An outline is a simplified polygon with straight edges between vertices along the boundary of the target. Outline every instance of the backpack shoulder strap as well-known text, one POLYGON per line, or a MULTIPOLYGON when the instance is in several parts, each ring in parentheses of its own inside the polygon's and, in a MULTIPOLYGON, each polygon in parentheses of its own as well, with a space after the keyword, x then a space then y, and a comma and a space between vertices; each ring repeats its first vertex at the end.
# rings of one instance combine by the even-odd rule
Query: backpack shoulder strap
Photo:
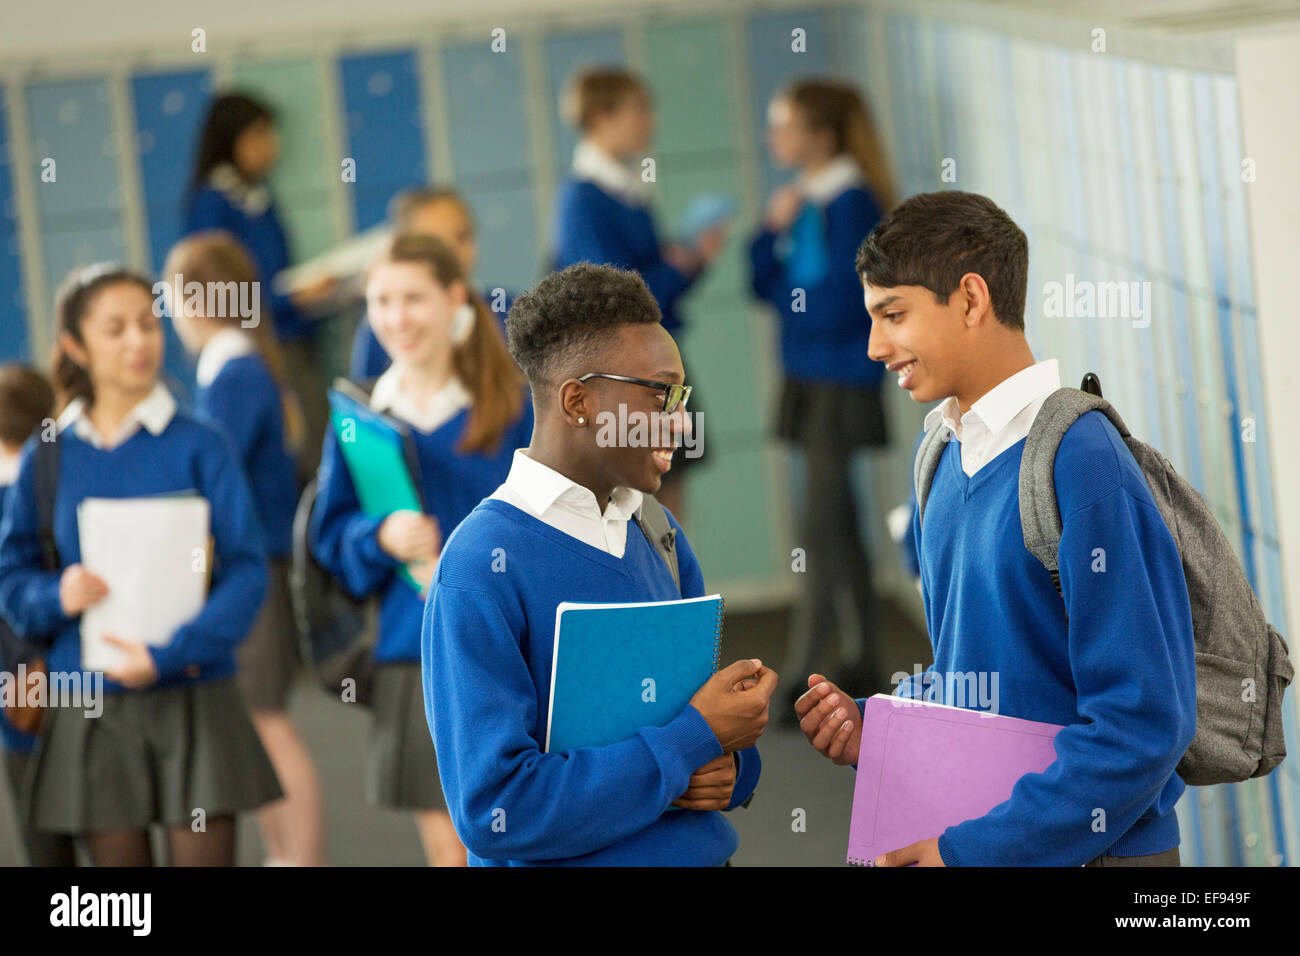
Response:
POLYGON ((947 427, 941 420, 925 434, 917 450, 914 462, 914 487, 919 519, 923 521, 925 506, 932 481, 940 459, 948 444, 947 427))
POLYGON ((55 502, 59 472, 59 449, 57 431, 50 441, 37 440, 33 453, 33 468, 34 490, 38 521, 38 531, 44 567, 48 570, 58 570, 62 568, 62 562, 55 541, 53 528, 54 524, 55 502))
POLYGON ((639 528, 667 565, 680 594, 681 585, 678 562, 675 547, 676 529, 671 526, 664 508, 653 495, 643 494, 641 506, 633 516, 639 528))
POLYGON ((1063 529, 1054 484, 1054 467, 1056 455, 1064 435, 1079 417, 1090 411, 1102 411, 1126 441, 1131 435, 1121 417, 1107 401, 1096 395, 1073 388, 1061 388, 1048 396, 1034 420, 1026 441, 1019 470, 1019 509, 1025 546, 1050 573, 1059 594, 1060 582, 1057 554, 1063 529))

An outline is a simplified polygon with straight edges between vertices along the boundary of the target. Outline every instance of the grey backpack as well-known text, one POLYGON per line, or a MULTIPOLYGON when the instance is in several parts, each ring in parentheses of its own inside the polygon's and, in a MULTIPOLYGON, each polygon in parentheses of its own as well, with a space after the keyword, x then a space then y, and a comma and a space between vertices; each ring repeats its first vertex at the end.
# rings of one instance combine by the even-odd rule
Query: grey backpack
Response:
POLYGON ((633 516, 639 528, 667 566, 680 593, 680 582, 678 562, 675 547, 676 530, 671 525, 663 507, 653 495, 643 494, 641 506, 633 516))
MULTIPOLYGON (((1286 757, 1282 715, 1283 694, 1294 674, 1285 640, 1266 619, 1238 559, 1201 495, 1189 485, 1157 450, 1132 436, 1118 413, 1102 396, 1094 375, 1084 379, 1084 390, 1061 388, 1048 397, 1034 421, 1026 441, 1019 473, 1019 508, 1025 547, 1045 566, 1060 593, 1057 553, 1063 530, 1054 488, 1054 458, 1064 434, 1080 416, 1095 409, 1108 417, 1136 459, 1181 556, 1190 605, 1194 635, 1197 690, 1197 726, 1194 739, 1176 769, 1185 782, 1194 786, 1239 781, 1269 773, 1286 757)), ((916 455, 914 478, 920 516, 939 459, 945 447, 946 427, 941 423, 927 432, 916 455)))

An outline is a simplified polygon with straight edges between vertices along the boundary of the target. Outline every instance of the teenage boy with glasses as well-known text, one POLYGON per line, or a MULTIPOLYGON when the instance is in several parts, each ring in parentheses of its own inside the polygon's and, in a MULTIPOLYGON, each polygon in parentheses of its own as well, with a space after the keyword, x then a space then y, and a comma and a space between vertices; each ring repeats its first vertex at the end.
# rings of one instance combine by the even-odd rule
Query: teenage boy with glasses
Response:
POLYGON ((510 351, 530 379, 536 423, 529 448, 517 450, 507 481, 464 520, 444 545, 422 625, 422 655, 426 705, 450 813, 474 865, 723 865, 735 851, 739 837, 722 813, 748 801, 762 767, 754 744, 765 728, 777 674, 756 660, 737 661, 706 682, 674 721, 608 746, 544 754, 556 610, 559 602, 614 603, 664 601, 706 594, 700 567, 674 516, 664 510, 675 537, 680 589, 662 556, 632 520, 655 493, 686 428, 685 403, 689 396, 679 352, 645 283, 637 274, 605 266, 579 264, 550 275, 517 299, 507 318, 510 351), (669 422, 670 446, 598 441, 596 419, 614 410, 669 422))

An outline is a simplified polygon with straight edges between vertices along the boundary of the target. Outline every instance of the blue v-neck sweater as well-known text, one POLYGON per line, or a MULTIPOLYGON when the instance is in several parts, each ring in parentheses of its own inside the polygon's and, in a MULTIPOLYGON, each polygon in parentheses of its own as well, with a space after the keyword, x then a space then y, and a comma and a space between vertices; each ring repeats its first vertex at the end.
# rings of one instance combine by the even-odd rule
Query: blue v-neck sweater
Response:
MULTIPOLYGON (((474 865, 720 865, 739 845, 735 830, 720 812, 667 809, 687 789, 692 772, 723 753, 721 744, 698 710, 689 705, 665 727, 644 727, 625 742, 544 754, 557 604, 563 601, 602 603, 656 601, 705 595, 704 583, 697 560, 674 517, 681 583, 680 595, 665 564, 633 521, 628 523, 625 553, 622 559, 580 541, 501 500, 486 499, 462 522, 444 549, 423 621, 421 646, 426 710, 439 758, 440 775, 451 817, 474 865)), ((729 809, 743 803, 754 790, 761 768, 756 747, 739 752, 739 769, 729 809)))
MULTIPOLYGON (((158 436, 142 427, 115 448, 104 450, 82 440, 71 427, 59 433, 59 463, 52 531, 63 568, 81 562, 77 509, 85 498, 121 498, 194 492, 209 500, 213 556, 208 595, 197 617, 178 628, 168 645, 149 647, 159 676, 154 689, 228 677, 235 673, 235 650, 251 628, 267 589, 267 564, 261 529, 245 475, 227 438, 214 426, 180 410, 158 436)), ((4 518, 0 525, 0 610, 19 633, 52 642, 46 661, 51 674, 81 671, 81 615, 66 616, 58 595, 62 571, 48 571, 43 565, 33 463, 36 436, 25 447, 17 481, 6 498, 4 518)), ((106 678, 103 689, 114 693, 126 689, 106 678)))
MULTIPOLYGON (((315 558, 357 598, 377 595, 380 607, 374 659, 379 662, 416 662, 420 660, 420 626, 425 599, 398 574, 399 562, 379 546, 378 531, 387 515, 368 516, 363 512, 332 427, 326 432, 310 531, 311 549, 315 558)), ((533 421, 531 401, 526 395, 519 419, 504 431, 499 445, 493 452, 464 454, 456 448, 469 424, 470 409, 464 409, 430 433, 411 428, 416 453, 422 497, 428 513, 437 521, 444 543, 464 517, 507 478, 515 450, 529 445, 533 421)))
POLYGON ((1104 853, 1129 857, 1165 851, 1180 843, 1174 805, 1186 786, 1174 771, 1196 728, 1196 685, 1191 611, 1179 553, 1137 463, 1112 425, 1100 412, 1088 412, 1067 431, 1055 460, 1054 479, 1063 526, 1058 556, 1063 596, 1058 595, 1047 571, 1023 545, 1017 484, 1024 439, 968 478, 961 469, 959 441, 950 441, 939 462, 921 524, 914 518, 927 621, 935 656, 933 668, 900 684, 898 694, 1066 726, 1055 737, 1056 761, 1043 772, 1024 776, 1007 799, 984 816, 945 829, 937 845, 946 865, 1080 865, 1104 853))
POLYGON ((579 262, 606 264, 639 272, 660 307, 663 326, 676 336, 684 322, 677 308, 679 301, 699 276, 685 274, 664 259, 654 219, 649 207, 627 203, 590 181, 568 178, 558 188, 551 233, 554 255, 553 268, 559 270, 579 262))

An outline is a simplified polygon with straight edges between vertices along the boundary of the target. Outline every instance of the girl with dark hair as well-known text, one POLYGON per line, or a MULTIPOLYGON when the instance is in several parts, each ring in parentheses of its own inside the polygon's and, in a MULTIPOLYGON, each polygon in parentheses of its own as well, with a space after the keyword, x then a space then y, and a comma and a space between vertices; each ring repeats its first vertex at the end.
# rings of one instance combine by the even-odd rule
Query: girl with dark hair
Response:
POLYGON ((233 235, 248 251, 257 267, 263 301, 270 302, 265 312, 280 345, 289 382, 297 394, 305 414, 307 438, 301 470, 304 475, 313 472, 327 413, 318 342, 318 325, 308 312, 329 298, 336 285, 331 278, 291 296, 274 292, 271 280, 292 261, 289 244, 267 180, 279 156, 280 142, 271 108, 252 96, 231 92, 213 99, 200 133, 184 216, 183 235, 220 229, 233 235))
POLYGON ((162 646, 148 646, 126 633, 105 638, 120 651, 120 663, 103 672, 102 714, 92 716, 81 706, 50 706, 43 717, 42 744, 28 778, 32 823, 37 829, 82 836, 96 865, 150 865, 152 858, 148 829, 153 824, 165 826, 172 864, 234 865, 235 815, 283 796, 235 683, 235 648, 247 633, 266 590, 266 563, 255 508, 237 460, 219 430, 182 411, 158 378, 163 352, 163 333, 150 281, 123 268, 101 266, 75 272, 61 287, 57 302, 58 339, 53 374, 63 410, 57 421, 57 461, 52 534, 59 570, 47 567, 35 473, 43 450, 35 439, 27 445, 0 524, 0 608, 18 632, 49 642, 47 670, 83 687, 95 685, 91 673, 82 673, 81 614, 108 595, 106 582, 80 563, 79 504, 89 498, 131 498, 196 493, 209 501, 212 548, 208 593, 201 611, 162 646))

